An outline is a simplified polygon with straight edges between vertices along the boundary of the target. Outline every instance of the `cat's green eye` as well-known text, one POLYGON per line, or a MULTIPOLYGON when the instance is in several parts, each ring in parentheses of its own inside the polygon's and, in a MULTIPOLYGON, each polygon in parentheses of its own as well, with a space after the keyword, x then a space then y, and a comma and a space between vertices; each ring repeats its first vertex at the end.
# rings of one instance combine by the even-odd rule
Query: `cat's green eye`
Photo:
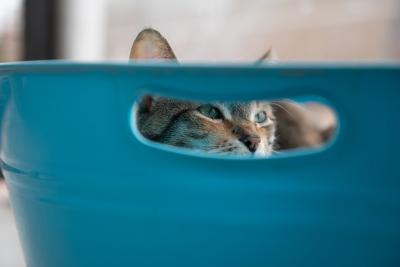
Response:
POLYGON ((201 113, 201 114, 205 116, 215 120, 218 119, 223 119, 223 117, 222 113, 218 108, 213 106, 209 104, 204 104, 206 105, 202 105, 196 109, 201 113))
POLYGON ((255 122, 258 123, 262 123, 266 122, 268 118, 266 112, 264 111, 262 111, 260 112, 255 115, 255 122))

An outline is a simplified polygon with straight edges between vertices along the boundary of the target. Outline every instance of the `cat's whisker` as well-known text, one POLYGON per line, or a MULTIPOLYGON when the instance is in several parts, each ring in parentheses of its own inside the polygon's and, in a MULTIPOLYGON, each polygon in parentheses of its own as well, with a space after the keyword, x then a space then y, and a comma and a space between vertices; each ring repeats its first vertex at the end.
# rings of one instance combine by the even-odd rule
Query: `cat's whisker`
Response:
POLYGON ((285 108, 281 105, 275 102, 274 102, 269 103, 273 106, 274 105, 282 109, 283 110, 293 118, 295 118, 295 116, 285 108))

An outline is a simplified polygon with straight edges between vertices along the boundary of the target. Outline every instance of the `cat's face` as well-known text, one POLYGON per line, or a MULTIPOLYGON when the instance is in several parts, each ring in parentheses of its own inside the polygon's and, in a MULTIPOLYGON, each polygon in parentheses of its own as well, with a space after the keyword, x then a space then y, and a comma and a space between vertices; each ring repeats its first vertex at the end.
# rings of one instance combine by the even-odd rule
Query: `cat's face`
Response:
POLYGON ((270 155, 272 152, 275 133, 275 127, 273 114, 269 103, 252 101, 245 103, 228 103, 218 102, 207 104, 199 105, 196 110, 190 110, 187 114, 176 120, 175 127, 175 131, 179 135, 172 134, 169 140, 173 140, 179 142, 187 142, 187 144, 183 144, 195 149, 199 149, 215 153, 240 154, 245 154, 254 153, 255 155, 262 156, 270 155))
MULTIPOLYGON (((151 96, 145 96, 141 101, 137 113, 137 125, 140 132, 147 138, 154 141, 166 144, 214 153, 235 154, 252 154, 262 156, 270 155, 273 149, 275 134, 275 124, 272 109, 268 102, 257 101, 228 103, 229 102, 198 103, 151 96)), ((175 56, 167 41, 156 30, 148 29, 141 32, 136 39, 131 50, 131 59, 155 59, 176 60, 175 56)))
POLYGON ((175 101, 168 99, 157 98, 157 100, 152 99, 151 105, 144 109, 142 108, 138 113, 139 129, 143 135, 155 141, 175 146, 189 148, 213 153, 234 154, 253 154, 259 156, 266 156, 272 154, 275 135, 275 121, 270 104, 266 102, 258 102, 258 101, 234 103, 222 102, 216 102, 205 104, 191 102, 175 101))

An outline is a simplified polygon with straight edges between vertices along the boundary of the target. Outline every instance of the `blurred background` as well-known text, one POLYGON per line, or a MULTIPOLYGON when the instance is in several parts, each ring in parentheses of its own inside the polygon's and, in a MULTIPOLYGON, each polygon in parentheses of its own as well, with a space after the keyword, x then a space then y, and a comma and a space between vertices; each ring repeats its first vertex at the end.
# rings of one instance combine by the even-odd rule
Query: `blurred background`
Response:
POLYGON ((272 46, 282 60, 369 60, 400 59, 400 0, 246 0, 87 0, 0 0, 0 61, 48 59, 97 60, 126 60, 135 35, 145 27, 155 27, 166 37, 181 60, 222 61, 250 61, 256 59, 272 46))
MULTIPOLYGON (((168 40, 180 60, 195 61, 252 61, 258 58, 272 46, 280 59, 285 60, 400 60, 400 0, 204 0, 12 0, 0 0, 0 62, 49 59, 62 59, 91 61, 106 60, 127 60, 132 42, 139 31, 146 27, 152 27, 159 30, 168 40)), ((20 267, 25 266, 10 209, 0 179, 0 267, 20 267)))

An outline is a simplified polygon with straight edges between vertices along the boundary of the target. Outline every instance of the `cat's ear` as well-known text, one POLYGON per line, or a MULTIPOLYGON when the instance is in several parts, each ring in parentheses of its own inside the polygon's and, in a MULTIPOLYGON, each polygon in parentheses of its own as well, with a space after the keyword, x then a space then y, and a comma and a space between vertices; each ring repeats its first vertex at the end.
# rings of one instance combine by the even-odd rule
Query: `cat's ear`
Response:
POLYGON ((132 46, 130 53, 130 59, 153 59, 172 60, 176 60, 176 57, 169 44, 165 38, 157 31, 150 28, 148 28, 141 31, 136 38, 132 46))
POLYGON ((256 60, 255 64, 259 64, 265 62, 273 62, 278 60, 278 57, 276 52, 271 46, 260 58, 256 60))

